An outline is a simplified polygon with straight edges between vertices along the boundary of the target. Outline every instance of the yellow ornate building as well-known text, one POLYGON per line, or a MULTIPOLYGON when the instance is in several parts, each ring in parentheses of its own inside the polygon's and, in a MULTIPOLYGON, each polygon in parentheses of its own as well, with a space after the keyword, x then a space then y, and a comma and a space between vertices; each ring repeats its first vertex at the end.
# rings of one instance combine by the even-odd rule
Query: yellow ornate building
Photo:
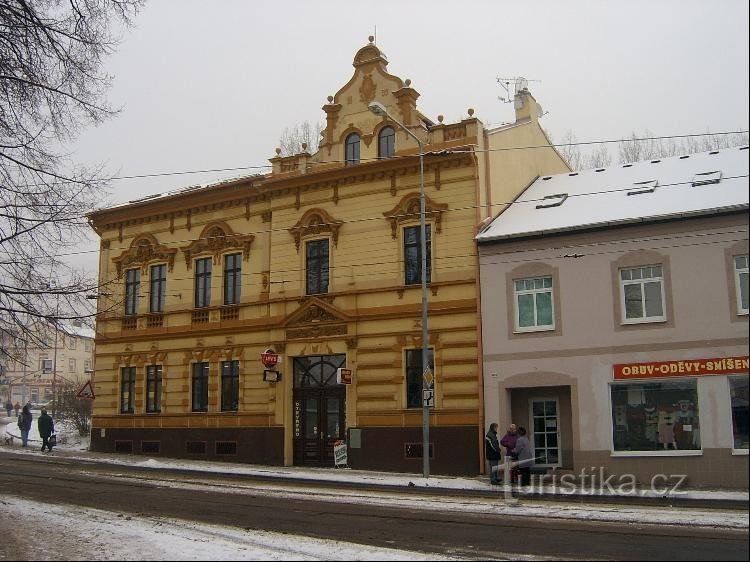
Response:
POLYGON ((352 78, 323 106, 327 121, 318 152, 272 157, 272 172, 161 195, 92 213, 88 219, 101 238, 100 281, 112 287, 99 305, 92 449, 287 465, 333 466, 333 444, 347 441, 349 467, 419 472, 422 465, 420 182, 419 145, 398 124, 367 109, 372 100, 381 104, 423 144, 427 226, 430 347, 434 364, 436 402, 430 416, 431 469, 436 474, 475 474, 482 471, 484 420, 477 253, 474 240, 479 223, 496 214, 539 175, 568 170, 538 125, 539 107, 526 89, 516 94, 516 122, 489 131, 472 113, 457 123, 433 122, 417 110, 418 93, 409 82, 387 73, 387 59, 372 41, 355 53, 352 78), (266 369, 260 355, 269 348, 281 356, 276 368, 266 369), (352 369, 352 384, 336 384, 338 367, 352 369))

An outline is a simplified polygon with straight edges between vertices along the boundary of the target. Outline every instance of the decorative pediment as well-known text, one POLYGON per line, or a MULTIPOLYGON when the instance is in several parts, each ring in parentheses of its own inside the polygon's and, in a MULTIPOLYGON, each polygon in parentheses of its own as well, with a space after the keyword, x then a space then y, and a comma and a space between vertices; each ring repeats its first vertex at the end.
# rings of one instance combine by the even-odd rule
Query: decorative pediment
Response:
POLYGON ((335 307, 316 297, 311 297, 296 311, 291 314, 284 323, 284 326, 288 328, 297 326, 324 323, 337 323, 348 322, 350 318, 335 307))
POLYGON ((163 261, 167 262, 169 271, 173 271, 174 260, 177 250, 159 244, 156 238, 150 234, 141 234, 134 239, 129 248, 118 257, 112 259, 116 267, 118 277, 122 275, 122 271, 136 266, 140 267, 145 275, 149 263, 163 261))
MULTIPOLYGON (((401 223, 419 220, 420 216, 420 197, 419 193, 414 192, 404 196, 398 204, 391 210, 382 214, 390 221, 392 232, 392 238, 397 238, 398 228, 401 223)), ((425 211, 426 221, 430 221, 435 223, 435 232, 440 234, 441 230, 442 213, 448 209, 448 205, 434 202, 429 196, 425 196, 425 211)))
POLYGON ((251 245, 256 236, 234 233, 229 225, 222 221, 216 221, 206 225, 199 238, 187 246, 182 248, 188 270, 192 268, 193 259, 199 255, 208 254, 212 255, 214 265, 219 265, 222 254, 233 249, 241 250, 244 262, 249 259, 251 245))
POLYGON ((297 250, 299 252, 301 240, 303 237, 329 233, 332 237, 335 246, 337 246, 338 236, 339 230, 343 222, 335 219, 328 213, 324 210, 319 208, 315 208, 307 211, 294 226, 288 230, 294 239, 297 250))

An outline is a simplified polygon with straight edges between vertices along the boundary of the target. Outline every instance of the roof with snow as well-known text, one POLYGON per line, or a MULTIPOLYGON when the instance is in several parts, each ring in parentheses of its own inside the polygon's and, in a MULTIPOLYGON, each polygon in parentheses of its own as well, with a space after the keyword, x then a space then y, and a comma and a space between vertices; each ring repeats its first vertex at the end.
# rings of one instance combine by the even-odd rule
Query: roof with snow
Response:
POLYGON ((72 321, 74 322, 61 322, 60 328, 69 335, 72 336, 84 338, 95 339, 95 330, 79 322, 72 321))
POLYGON ((625 224, 641 223, 674 218, 730 212, 748 208, 748 145, 689 155, 658 159, 604 168, 539 177, 504 211, 497 216, 477 237, 478 242, 540 235, 625 224))

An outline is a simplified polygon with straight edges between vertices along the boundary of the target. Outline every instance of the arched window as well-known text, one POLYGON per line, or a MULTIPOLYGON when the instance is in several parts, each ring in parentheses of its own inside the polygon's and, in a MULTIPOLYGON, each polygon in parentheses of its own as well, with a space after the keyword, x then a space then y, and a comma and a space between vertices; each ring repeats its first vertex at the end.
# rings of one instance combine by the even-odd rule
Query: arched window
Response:
POLYGON ((349 166, 358 164, 360 160, 360 136, 356 133, 351 133, 346 139, 346 165, 349 166))
POLYGON ((393 128, 387 125, 386 127, 382 128, 379 134, 378 157, 382 159, 392 158, 395 150, 395 132, 393 128))

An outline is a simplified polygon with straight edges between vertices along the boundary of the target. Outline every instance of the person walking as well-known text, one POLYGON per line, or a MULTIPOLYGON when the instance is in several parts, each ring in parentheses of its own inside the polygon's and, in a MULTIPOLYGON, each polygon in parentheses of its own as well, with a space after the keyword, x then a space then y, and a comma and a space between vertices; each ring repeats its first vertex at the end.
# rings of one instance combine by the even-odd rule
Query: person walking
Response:
POLYGON ((38 419, 38 432, 42 439, 42 444, 41 451, 44 452, 46 447, 49 453, 52 451, 52 444, 50 444, 49 439, 54 431, 54 423, 52 417, 48 415, 47 410, 42 408, 40 417, 38 419))
POLYGON ((21 406, 19 402, 17 401, 15 404, 14 409, 15 407, 15 412, 16 416, 18 416, 21 409, 21 406))
MULTIPOLYGON (((505 448, 506 452, 506 459, 516 460, 517 458, 514 451, 518 437, 516 424, 511 423, 506 433, 502 438, 500 442, 501 446, 505 448)), ((510 475, 509 477, 511 482, 517 482, 518 470, 516 466, 512 466, 510 470, 510 475)))
POLYGON ((489 463, 489 468, 490 484, 495 485, 500 484, 499 473, 499 465, 501 457, 500 446, 497 436, 498 423, 492 423, 485 437, 485 456, 489 463))
POLYGON ((7 416, 10 418, 13 410, 13 404, 9 398, 7 402, 6 401, 5 407, 7 412, 7 416))
POLYGON ((530 485, 530 476, 531 468, 534 464, 534 455, 529 441, 526 435, 526 429, 523 427, 518 427, 517 432, 518 436, 514 450, 517 456, 518 462, 518 469, 521 479, 521 485, 526 486, 530 485))
POLYGON ((21 434, 22 443, 22 447, 26 447, 28 442, 29 430, 30 432, 33 417, 29 408, 28 404, 23 407, 21 415, 19 417, 18 424, 21 434))

